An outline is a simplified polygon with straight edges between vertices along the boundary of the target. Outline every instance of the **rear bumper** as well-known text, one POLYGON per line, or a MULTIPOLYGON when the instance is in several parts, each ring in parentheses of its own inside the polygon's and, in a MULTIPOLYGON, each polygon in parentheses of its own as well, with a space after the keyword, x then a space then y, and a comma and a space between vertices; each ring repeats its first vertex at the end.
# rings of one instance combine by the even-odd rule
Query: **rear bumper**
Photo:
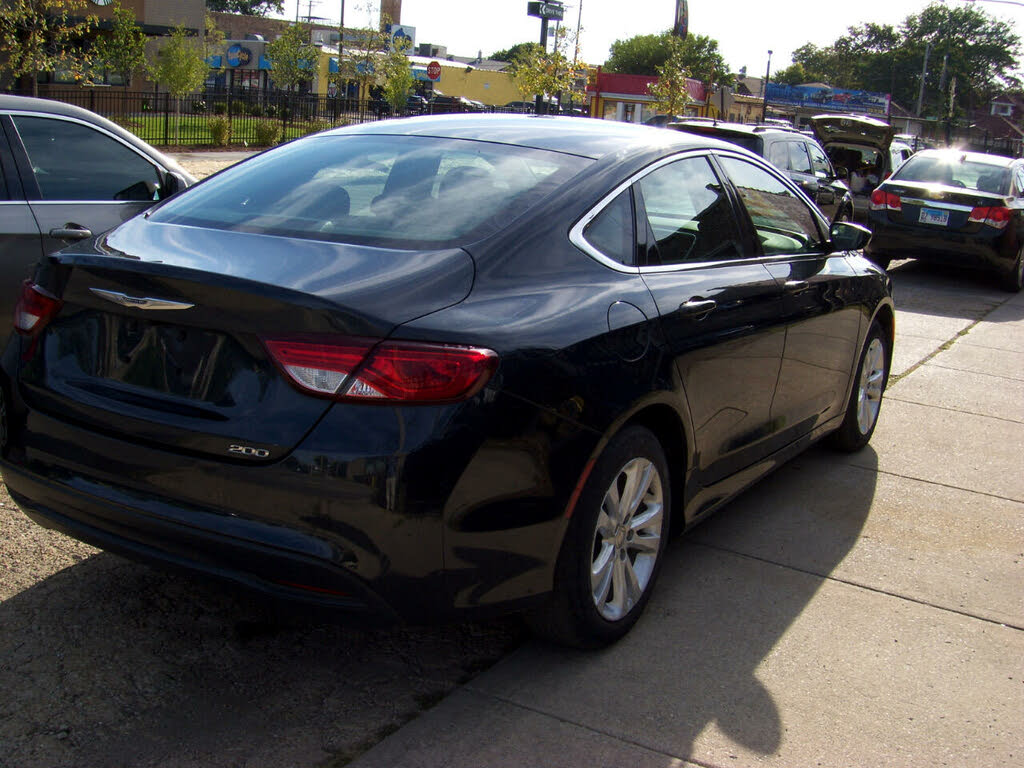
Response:
POLYGON ((370 415, 335 408, 284 461, 261 465, 225 462, 181 454, 101 433, 31 409, 15 395, 10 404, 10 437, 0 467, 13 500, 36 522, 93 545, 138 560, 184 569, 240 585, 270 598, 390 621, 432 622, 470 613, 502 612, 525 607, 548 593, 566 524, 563 513, 569 490, 554 489, 547 464, 552 454, 534 439, 492 439, 468 427, 448 429, 459 439, 436 441, 437 412, 373 408, 370 415), (403 430, 387 429, 385 421, 401 419, 403 430), (345 435, 349 452, 338 449, 338 435, 345 435))
POLYGON ((251 521, 232 521, 230 534, 206 513, 172 507, 159 501, 135 499, 124 490, 106 487, 100 495, 85 488, 44 479, 22 470, 5 461, 0 464, 11 497, 34 522, 105 550, 144 562, 197 573, 238 585, 284 603, 297 603, 372 616, 375 620, 389 622, 399 620, 399 614, 387 603, 338 565, 274 543, 275 534, 265 526, 251 521))
POLYGON ((872 212, 869 222, 872 230, 872 237, 866 250, 869 254, 886 256, 894 259, 909 258, 939 262, 959 266, 974 267, 997 273, 1007 272, 1013 265, 1017 250, 1009 247, 1008 232, 997 232, 970 234, 902 225, 890 222, 884 213, 872 212))

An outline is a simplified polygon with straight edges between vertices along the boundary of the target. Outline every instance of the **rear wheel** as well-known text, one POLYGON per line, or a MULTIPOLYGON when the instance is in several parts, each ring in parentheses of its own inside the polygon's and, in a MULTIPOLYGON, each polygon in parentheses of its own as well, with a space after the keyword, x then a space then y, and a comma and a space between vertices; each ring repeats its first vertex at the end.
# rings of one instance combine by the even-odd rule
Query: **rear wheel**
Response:
POLYGON ((577 504, 558 560, 553 594, 546 605, 527 617, 532 628, 539 634, 562 644, 586 648, 602 647, 624 636, 638 619, 648 600, 660 568, 669 529, 670 491, 666 457, 656 436, 643 427, 628 427, 612 439, 596 463, 577 504))
POLYGON ((1024 245, 1018 253, 1013 266, 1003 277, 1001 283, 1004 289, 1011 292, 1020 292, 1024 286, 1024 245))
POLYGON ((880 325, 876 322, 871 326, 863 349, 844 419, 840 427, 831 436, 832 445, 841 451, 852 452, 862 449, 869 442, 877 423, 881 402, 888 376, 888 346, 885 333, 880 325))

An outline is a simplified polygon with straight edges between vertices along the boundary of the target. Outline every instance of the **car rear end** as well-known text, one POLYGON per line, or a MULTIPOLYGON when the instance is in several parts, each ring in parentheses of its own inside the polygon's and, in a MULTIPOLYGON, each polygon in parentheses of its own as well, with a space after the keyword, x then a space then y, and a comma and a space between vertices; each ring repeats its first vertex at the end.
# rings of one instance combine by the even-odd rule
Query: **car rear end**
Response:
POLYGON ((494 196, 480 176, 489 157, 502 179, 513 179, 523 152, 427 138, 361 137, 350 143, 329 137, 304 140, 327 148, 320 155, 299 141, 210 180, 94 241, 47 258, 23 287, 15 316, 17 333, 3 355, 1 471, 13 499, 36 521, 107 550, 238 582, 268 595, 390 618, 430 619, 451 609, 443 552, 443 508, 487 433, 484 386, 500 364, 496 352, 476 344, 468 328, 455 338, 402 340, 401 326, 463 301, 474 286, 475 262, 457 240, 491 230, 509 217, 501 207, 534 199, 579 170, 582 159, 540 153, 518 195, 494 196), (436 180, 432 207, 414 204, 414 176, 428 165, 452 171, 463 154, 475 164, 471 172, 436 180), (477 204, 466 212, 466 194, 477 204))
POLYGON ((890 258, 914 258, 982 268, 1004 275, 1012 269, 1022 244, 1021 203, 1010 196, 1010 174, 1007 166, 985 160, 974 162, 966 159, 963 153, 925 152, 911 158, 895 176, 875 189, 870 198, 870 223, 873 233, 868 252, 890 258))

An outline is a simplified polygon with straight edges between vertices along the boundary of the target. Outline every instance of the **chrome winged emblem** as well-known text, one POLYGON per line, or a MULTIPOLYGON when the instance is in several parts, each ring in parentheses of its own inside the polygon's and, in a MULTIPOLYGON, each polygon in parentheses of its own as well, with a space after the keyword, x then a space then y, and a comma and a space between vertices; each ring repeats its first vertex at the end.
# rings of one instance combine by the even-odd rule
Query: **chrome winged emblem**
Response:
POLYGON ((194 304, 150 297, 138 297, 119 292, 96 288, 88 289, 101 298, 123 306, 149 310, 182 310, 192 308, 194 304))

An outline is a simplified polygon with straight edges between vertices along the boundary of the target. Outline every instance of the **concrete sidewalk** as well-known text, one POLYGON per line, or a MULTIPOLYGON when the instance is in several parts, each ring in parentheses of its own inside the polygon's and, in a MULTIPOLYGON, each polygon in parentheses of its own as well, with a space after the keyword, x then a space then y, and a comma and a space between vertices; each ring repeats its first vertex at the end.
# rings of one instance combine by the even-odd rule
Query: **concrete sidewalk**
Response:
POLYGON ((647 614, 621 643, 598 653, 573 652, 537 643, 528 644, 351 763, 357 768, 539 766, 837 766, 1024 766, 1024 296, 974 301, 951 290, 948 311, 921 306, 898 313, 896 380, 887 393, 878 429, 869 449, 849 457, 814 448, 742 496, 709 522, 673 543, 647 614))

